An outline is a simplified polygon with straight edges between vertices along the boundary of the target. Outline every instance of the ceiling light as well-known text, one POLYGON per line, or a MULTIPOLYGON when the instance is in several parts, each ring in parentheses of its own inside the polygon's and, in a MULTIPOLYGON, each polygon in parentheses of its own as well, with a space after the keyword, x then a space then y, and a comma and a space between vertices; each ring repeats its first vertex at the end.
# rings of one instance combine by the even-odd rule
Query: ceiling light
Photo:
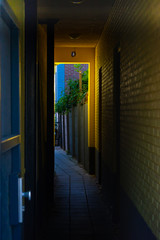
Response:
POLYGON ((78 33, 71 33, 70 35, 69 33, 69 37, 71 40, 75 40, 80 38, 80 34, 78 33))
POLYGON ((82 3, 84 1, 82 0, 72 0, 71 2, 76 5, 78 5, 82 3))

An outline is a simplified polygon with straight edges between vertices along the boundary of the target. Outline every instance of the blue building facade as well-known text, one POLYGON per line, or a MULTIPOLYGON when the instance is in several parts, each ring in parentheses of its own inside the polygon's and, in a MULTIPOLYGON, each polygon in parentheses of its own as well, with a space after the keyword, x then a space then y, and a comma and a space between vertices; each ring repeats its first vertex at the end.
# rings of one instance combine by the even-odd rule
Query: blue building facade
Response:
POLYGON ((59 101, 57 100, 59 100, 61 96, 61 92, 64 90, 65 86, 65 64, 60 64, 58 65, 57 66, 57 67, 55 75, 55 103, 59 101))

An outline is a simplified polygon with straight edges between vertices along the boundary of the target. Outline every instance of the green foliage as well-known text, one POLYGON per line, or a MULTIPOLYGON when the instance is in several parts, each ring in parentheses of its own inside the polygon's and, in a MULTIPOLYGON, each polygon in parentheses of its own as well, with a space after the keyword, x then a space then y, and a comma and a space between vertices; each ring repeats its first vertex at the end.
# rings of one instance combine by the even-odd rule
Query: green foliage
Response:
POLYGON ((83 68, 82 64, 74 64, 74 68, 76 69, 73 69, 77 72, 81 71, 82 67, 83 68))
POLYGON ((62 113, 66 111, 66 109, 69 109, 69 96, 64 90, 64 92, 59 100, 55 105, 55 112, 62 113))
POLYGON ((88 69, 82 73, 82 90, 83 92, 87 92, 88 90, 88 69))
MULTIPOLYGON (((67 82, 67 86, 64 91, 61 92, 61 97, 57 103, 55 105, 55 112, 61 113, 60 114, 69 112, 72 107, 77 105, 77 103, 81 102, 85 95, 88 90, 88 70, 87 70, 82 73, 82 92, 80 92, 79 87, 79 80, 77 80, 69 79, 67 82)), ((82 69, 83 66, 80 64, 75 64, 74 66, 78 72, 82 69)))
MULTIPOLYGON (((82 73, 82 90, 83 92, 87 92, 88 90, 88 69, 82 73)), ((81 71, 83 67, 82 64, 74 64, 74 67, 76 72, 80 72, 81 71)))

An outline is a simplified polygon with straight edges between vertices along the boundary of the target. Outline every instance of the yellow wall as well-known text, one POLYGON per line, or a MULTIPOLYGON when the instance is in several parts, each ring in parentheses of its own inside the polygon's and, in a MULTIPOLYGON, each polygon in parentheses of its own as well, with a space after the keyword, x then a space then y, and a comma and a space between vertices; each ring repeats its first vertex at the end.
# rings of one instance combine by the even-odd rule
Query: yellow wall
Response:
POLYGON ((23 0, 7 0, 7 3, 4 5, 9 14, 10 14, 10 8, 14 14, 16 18, 16 22, 18 23, 19 33, 20 33, 19 44, 19 70, 20 76, 19 80, 20 88, 20 116, 21 122, 20 120, 21 142, 21 172, 23 177, 25 171, 24 166, 24 121, 25 101, 25 82, 24 61, 25 63, 24 54, 24 47, 25 47, 24 42, 25 36, 24 38, 24 33, 25 13, 25 5, 23 0))
POLYGON ((114 50, 118 43, 120 44, 121 52, 120 68, 121 72, 120 77, 120 146, 121 186, 135 205, 139 212, 158 239, 160 239, 160 217, 159 213, 160 209, 160 117, 160 56, 159 51, 160 45, 159 41, 160 37, 160 15, 159 11, 160 7, 160 3, 158 0, 146 1, 117 0, 115 3, 96 48, 96 121, 96 147, 98 150, 99 126, 99 110, 98 101, 99 87, 98 70, 102 66, 102 113, 102 152, 103 168, 109 165, 113 172, 115 167, 113 149, 115 149, 114 142, 114 127, 113 114, 114 110, 113 97, 113 56, 114 50))
POLYGON ((93 48, 76 48, 72 47, 74 48, 55 48, 55 62, 72 63, 77 63, 75 62, 82 63, 90 63, 90 76, 88 98, 88 146, 91 147, 95 147, 95 96, 94 98, 95 92, 95 49, 93 48), (76 55, 75 57, 71 57, 71 53, 72 51, 76 51, 76 55))

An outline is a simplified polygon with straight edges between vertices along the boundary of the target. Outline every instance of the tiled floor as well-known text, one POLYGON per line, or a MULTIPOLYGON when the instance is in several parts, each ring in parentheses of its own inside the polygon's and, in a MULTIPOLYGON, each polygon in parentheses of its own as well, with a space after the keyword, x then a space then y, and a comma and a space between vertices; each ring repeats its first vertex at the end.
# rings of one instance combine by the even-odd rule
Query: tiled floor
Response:
POLYGON ((116 239, 113 235, 112 231, 113 227, 111 223, 111 219, 108 206, 102 199, 102 195, 99 187, 96 183, 95 177, 88 174, 84 169, 79 166, 75 160, 74 160, 62 150, 60 148, 56 148, 55 155, 55 206, 47 224, 46 235, 45 233, 46 239, 44 240, 49 240, 53 239, 58 240, 60 239, 65 240, 110 240, 116 239))

